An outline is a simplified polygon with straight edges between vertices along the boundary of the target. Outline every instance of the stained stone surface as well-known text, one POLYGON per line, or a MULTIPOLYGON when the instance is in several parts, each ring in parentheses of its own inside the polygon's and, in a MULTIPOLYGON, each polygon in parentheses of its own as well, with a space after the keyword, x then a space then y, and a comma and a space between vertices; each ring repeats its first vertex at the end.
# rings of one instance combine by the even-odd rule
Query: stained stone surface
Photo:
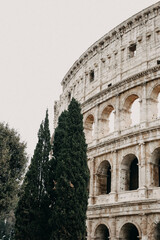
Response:
POLYGON ((72 97, 76 98, 81 103, 84 119, 84 126, 86 138, 88 145, 88 164, 90 171, 89 202, 87 216, 87 240, 95 239, 99 240, 108 239, 113 240, 118 239, 133 240, 138 239, 147 240, 160 239, 160 122, 160 29, 160 2, 157 3, 138 13, 119 25, 104 36, 90 47, 80 57, 69 70, 62 81, 63 90, 59 100, 55 102, 54 109, 54 126, 56 127, 58 117, 63 110, 66 109, 72 97))

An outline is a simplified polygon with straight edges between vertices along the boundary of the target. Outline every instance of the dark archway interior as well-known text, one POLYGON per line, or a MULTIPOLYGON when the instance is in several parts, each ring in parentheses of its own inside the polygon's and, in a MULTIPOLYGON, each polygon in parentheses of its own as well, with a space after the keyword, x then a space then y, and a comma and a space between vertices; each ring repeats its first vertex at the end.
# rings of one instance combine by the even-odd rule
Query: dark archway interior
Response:
POLYGON ((100 165, 99 169, 98 170, 97 176, 98 176, 99 189, 98 194, 109 194, 111 191, 111 167, 108 161, 103 161, 100 165))
POLYGON ((138 240, 139 238, 139 234, 138 230, 134 224, 128 223, 124 225, 121 230, 120 235, 120 239, 129 240, 138 240))
POLYGON ((160 221, 156 226, 154 236, 155 240, 160 240, 160 221))
POLYGON ((152 176, 153 176, 152 185, 152 186, 159 187, 160 187, 160 148, 157 148, 157 150, 156 148, 152 154, 151 160, 152 162, 151 167, 150 165, 152 176))
POLYGON ((105 193, 109 194, 111 191, 111 166, 109 166, 107 172, 107 190, 106 188, 107 192, 105 193))
POLYGON ((103 224, 102 224, 97 227, 95 235, 96 235, 96 240, 109 240, 109 231, 107 227, 103 224))
POLYGON ((134 190, 138 189, 139 186, 138 181, 139 183, 138 170, 138 159, 136 158, 131 162, 130 169, 130 177, 129 186, 129 190, 134 190))

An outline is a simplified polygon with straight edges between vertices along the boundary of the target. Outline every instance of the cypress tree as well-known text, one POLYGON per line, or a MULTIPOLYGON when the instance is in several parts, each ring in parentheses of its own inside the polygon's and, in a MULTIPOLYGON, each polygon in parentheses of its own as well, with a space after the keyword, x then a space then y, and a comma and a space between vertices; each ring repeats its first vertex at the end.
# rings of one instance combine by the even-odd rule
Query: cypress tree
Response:
POLYGON ((48 240, 49 229, 48 228, 49 203, 49 200, 46 191, 46 184, 48 173, 48 168, 47 168, 49 160, 49 154, 51 149, 50 142, 50 136, 48 115, 48 111, 46 111, 45 121, 41 123, 40 128, 38 134, 38 142, 35 149, 34 154, 31 160, 31 163, 23 184, 23 188, 16 212, 15 237, 16 240, 48 240))
POLYGON ((81 113, 81 109, 79 103, 74 99, 72 99, 67 111, 63 112, 60 117, 58 122, 58 126, 55 132, 53 147, 53 153, 54 157, 52 161, 56 162, 54 171, 54 182, 55 202, 54 207, 52 211, 52 217, 51 221, 53 228, 52 235, 50 239, 60 240, 64 239, 69 240, 84 240, 86 235, 86 215, 88 199, 88 193, 87 189, 89 178, 89 173, 87 165, 87 146, 85 142, 85 138, 83 128, 83 118, 81 113))

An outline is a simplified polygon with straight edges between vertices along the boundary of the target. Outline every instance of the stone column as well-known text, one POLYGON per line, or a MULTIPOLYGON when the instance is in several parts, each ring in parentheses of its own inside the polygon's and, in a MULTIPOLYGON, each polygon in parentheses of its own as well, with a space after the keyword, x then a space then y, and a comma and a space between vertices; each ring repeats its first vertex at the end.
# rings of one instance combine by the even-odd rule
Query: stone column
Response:
POLYGON ((120 103, 119 94, 117 94, 116 96, 116 100, 115 113, 114 111, 115 115, 115 119, 114 124, 115 122, 114 128, 115 126, 115 131, 119 132, 120 130, 120 103))
POLYGON ((140 153, 139 166, 139 188, 143 188, 146 187, 146 157, 145 148, 145 144, 146 143, 143 142, 139 143, 140 150, 139 148, 140 153))
POLYGON ((146 83, 143 83, 142 86, 142 98, 140 102, 140 123, 141 127, 146 127, 147 121, 148 120, 147 117, 147 100, 146 87, 146 83))
POLYGON ((111 191, 112 193, 116 193, 117 191, 117 154, 116 150, 112 152, 112 165, 111 180, 111 191))
POLYGON ((92 221, 91 220, 87 220, 87 240, 92 240, 93 239, 92 236, 92 221))
POLYGON ((90 190, 89 192, 90 204, 94 204, 94 200, 95 190, 94 192, 95 184, 95 162, 94 164, 95 160, 93 157, 91 160, 90 158, 90 170, 91 168, 90 173, 90 190))
POLYGON ((94 122, 95 126, 94 124, 94 138, 97 142, 98 138, 99 130, 99 120, 98 122, 99 116, 99 107, 97 104, 95 107, 94 113, 95 112, 94 118, 95 117, 94 122))
POLYGON ((147 229, 148 225, 147 227, 148 223, 147 225, 147 217, 145 214, 142 219, 142 223, 141 227, 142 231, 142 236, 141 240, 150 240, 148 238, 147 231, 148 227, 147 229))
POLYGON ((110 230, 111 230, 109 239, 112 240, 116 240, 117 239, 116 236, 116 218, 113 218, 110 230))
POLYGON ((83 92, 84 96, 84 102, 86 99, 86 92, 87 86, 88 76, 88 72, 85 68, 84 71, 84 94, 83 92))

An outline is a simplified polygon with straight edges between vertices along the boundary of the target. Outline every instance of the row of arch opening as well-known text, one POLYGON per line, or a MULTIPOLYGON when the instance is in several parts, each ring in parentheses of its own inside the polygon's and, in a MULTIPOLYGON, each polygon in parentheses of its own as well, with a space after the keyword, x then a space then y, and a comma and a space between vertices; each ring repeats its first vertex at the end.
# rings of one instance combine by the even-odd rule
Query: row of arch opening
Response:
MULTIPOLYGON (((139 161, 136 155, 132 154, 127 154, 123 159, 123 160, 120 167, 120 191, 126 191, 137 190, 139 187, 139 161)), ((112 168, 110 162, 107 160, 103 160, 100 164, 97 170, 96 175, 96 187, 97 185, 96 191, 97 191, 96 195, 98 195, 109 194, 112 190, 112 182, 115 176, 112 176, 112 168)), ((153 151, 151 159, 152 163, 151 165, 150 163, 150 171, 151 177, 152 187, 160 187, 160 148, 158 148, 153 151)))
MULTIPOLYGON (((120 230, 119 234, 119 238, 117 239, 133 240, 137 240, 141 239, 141 233, 137 226, 135 224, 131 223, 125 223, 120 230)), ((109 240, 111 238, 110 235, 110 231, 108 227, 104 224, 101 224, 96 228, 95 233, 95 239, 98 240, 109 240)), ((158 222, 154 228, 154 230, 153 234, 152 239, 157 240, 159 240, 160 238, 160 221, 159 224, 158 222)))
MULTIPOLYGON (((123 107, 122 107, 120 112, 121 118, 121 128, 124 129, 140 124, 141 118, 142 108, 144 108, 141 103, 141 100, 138 95, 134 94, 133 94, 129 96, 128 96, 124 102, 123 107)), ((100 138, 105 136, 115 131, 115 125, 116 113, 115 108, 113 105, 109 104, 103 110, 100 115, 99 121, 100 121, 98 132, 100 138)), ((160 85, 158 85, 153 91, 149 100, 150 100, 150 104, 149 105, 151 109, 149 115, 151 119, 149 120, 153 120, 159 118, 160 118, 160 85)), ((94 114, 89 114, 85 120, 84 123, 84 127, 86 135, 86 138, 87 142, 91 142, 93 138, 97 129, 95 129, 95 119, 94 114)))

